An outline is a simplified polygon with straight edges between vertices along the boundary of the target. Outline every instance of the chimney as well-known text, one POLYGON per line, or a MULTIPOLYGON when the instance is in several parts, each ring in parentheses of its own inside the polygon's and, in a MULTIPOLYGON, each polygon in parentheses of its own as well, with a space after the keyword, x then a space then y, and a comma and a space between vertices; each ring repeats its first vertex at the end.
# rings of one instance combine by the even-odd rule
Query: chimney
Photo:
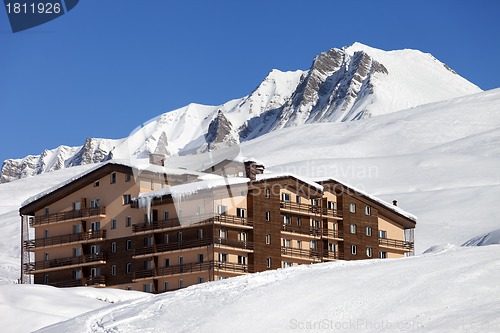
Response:
POLYGON ((397 200, 393 200, 393 205, 396 206, 397 206, 397 200))
POLYGON ((246 177, 250 179, 251 181, 255 181, 256 179, 256 175, 259 174, 263 174, 265 168, 264 166, 253 161, 245 161, 244 164, 246 177))
POLYGON ((151 153, 149 156, 149 163, 155 165, 164 166, 165 162, 165 155, 161 154, 159 154, 151 153))

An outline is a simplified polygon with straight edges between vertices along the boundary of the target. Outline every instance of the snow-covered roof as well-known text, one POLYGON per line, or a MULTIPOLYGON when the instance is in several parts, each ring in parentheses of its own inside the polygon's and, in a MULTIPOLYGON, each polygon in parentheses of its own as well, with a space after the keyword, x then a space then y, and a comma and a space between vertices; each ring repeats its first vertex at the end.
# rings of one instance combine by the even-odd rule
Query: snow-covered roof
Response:
POLYGON ((323 190, 323 186, 317 183, 306 177, 299 176, 295 174, 287 172, 278 172, 274 173, 270 173, 258 174, 256 176, 256 180, 259 181, 289 177, 292 177, 297 179, 318 190, 322 192, 323 190))
POLYGON ((251 181, 250 179, 242 177, 218 177, 218 178, 203 180, 195 182, 172 186, 150 192, 142 193, 137 197, 139 201, 150 198, 158 198, 170 195, 175 198, 181 198, 189 196, 197 193, 204 190, 208 190, 216 188, 221 187, 245 184, 251 181))
POLYGON ((379 198, 369 194, 366 192, 339 180, 331 177, 325 177, 323 178, 316 179, 316 181, 321 182, 334 181, 341 184, 366 197, 371 200, 376 202, 385 207, 403 216, 407 217, 407 218, 416 222, 418 218, 412 214, 407 212, 399 207, 389 203, 379 198))
POLYGON ((23 207, 75 181, 89 174, 94 171, 103 167, 109 164, 112 164, 130 167, 140 172, 145 171, 170 175, 184 175, 186 174, 198 176, 199 179, 212 179, 220 176, 206 174, 201 172, 188 170, 177 168, 170 168, 151 164, 145 160, 127 160, 115 159, 100 163, 99 163, 83 172, 68 179, 25 200, 21 206, 23 207))

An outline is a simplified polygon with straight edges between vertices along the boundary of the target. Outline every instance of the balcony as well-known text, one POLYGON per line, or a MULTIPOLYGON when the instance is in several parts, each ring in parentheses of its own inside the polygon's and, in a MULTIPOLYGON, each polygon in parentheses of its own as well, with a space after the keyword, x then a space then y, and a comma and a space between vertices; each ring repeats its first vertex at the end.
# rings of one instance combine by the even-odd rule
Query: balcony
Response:
POLYGON ((315 206, 307 204, 297 203, 289 201, 280 201, 280 209, 300 214, 319 216, 331 217, 338 218, 342 218, 342 210, 323 208, 319 206, 315 206))
POLYGON ((321 261, 322 256, 319 250, 309 249, 301 249, 289 247, 283 247, 282 245, 281 249, 281 253, 284 257, 285 256, 303 259, 306 260, 317 261, 321 261))
POLYGON ((283 224, 282 226, 282 230, 283 232, 300 234, 302 235, 314 237, 318 238, 322 235, 322 231, 318 228, 314 228, 309 226, 299 226, 288 224, 283 224))
POLYGON ((106 237, 106 230, 97 230, 94 231, 56 236, 45 238, 41 238, 24 242, 24 246, 28 251, 32 251, 38 248, 58 246, 61 245, 66 245, 76 243, 85 243, 91 241, 95 241, 104 240, 106 237))
POLYGON ((98 264, 105 264, 106 260, 103 252, 98 254, 94 254, 82 256, 59 258, 46 261, 39 261, 34 263, 26 264, 24 268, 26 273, 38 273, 48 271, 58 270, 71 268, 76 267, 86 266, 98 264))
POLYGON ((400 240, 383 238, 379 238, 379 245, 385 247, 391 248, 408 251, 413 251, 414 249, 414 242, 404 241, 400 240))
POLYGON ((136 249, 134 253, 134 257, 141 256, 149 256, 171 251, 182 250, 207 246, 224 246, 247 250, 247 252, 253 251, 254 246, 252 242, 220 238, 204 238, 178 242, 174 242, 163 244, 154 245, 149 247, 140 248, 136 249))
POLYGON ((92 217, 105 217, 106 213, 106 207, 96 207, 94 208, 88 208, 84 209, 61 212, 47 215, 39 216, 35 216, 30 222, 30 226, 34 227, 46 224, 53 223, 61 222, 71 220, 87 218, 92 217))
POLYGON ((203 214, 179 219, 177 218, 167 219, 169 220, 154 221, 150 223, 133 224, 133 233, 144 232, 153 232, 157 230, 167 229, 171 228, 189 226, 193 224, 199 224, 216 223, 234 226, 240 226, 244 228, 252 228, 253 222, 251 219, 229 215, 223 215, 203 214))
POLYGON ((191 263, 166 267, 162 267, 157 269, 150 269, 134 272, 134 280, 148 279, 174 275, 195 273, 213 270, 220 271, 224 271, 244 274, 250 272, 252 267, 243 264, 237 263, 214 261, 207 261, 200 263, 191 263))
POLYGON ((322 232, 323 237, 325 237, 331 239, 337 239, 342 240, 343 238, 343 232, 338 230, 327 229, 323 229, 322 232))
POLYGON ((62 288, 67 287, 90 286, 94 286, 105 287, 106 285, 105 277, 103 276, 94 276, 96 277, 92 277, 81 279, 70 280, 52 283, 49 283, 50 287, 51 286, 62 288))

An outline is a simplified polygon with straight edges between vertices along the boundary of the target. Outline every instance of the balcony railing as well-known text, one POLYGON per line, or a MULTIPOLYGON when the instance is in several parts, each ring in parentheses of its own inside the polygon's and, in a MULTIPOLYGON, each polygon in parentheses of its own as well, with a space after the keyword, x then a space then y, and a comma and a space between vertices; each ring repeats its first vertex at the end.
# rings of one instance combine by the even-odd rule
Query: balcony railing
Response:
POLYGON ((25 247, 25 248, 29 250, 31 249, 72 243, 101 240, 106 239, 106 230, 97 230, 94 231, 56 236, 45 238, 41 238, 23 242, 25 247))
POLYGON ((152 221, 151 223, 133 224, 133 232, 138 232, 151 231, 171 228, 185 226, 193 224, 214 223, 219 223, 236 225, 249 226, 249 227, 253 226, 253 222, 251 219, 229 215, 222 215, 205 214, 201 215, 186 217, 180 219, 176 218, 166 220, 156 221, 152 221))
POLYGON ((49 285, 62 288, 67 287, 88 286, 98 285, 101 286, 105 286, 106 282, 104 276, 96 276, 94 277, 90 277, 88 278, 63 281, 59 282, 49 283, 49 285))
POLYGON ((207 237, 199 239, 177 242, 172 242, 163 244, 153 245, 153 246, 135 249, 134 255, 136 256, 160 253, 185 249, 207 246, 214 245, 218 245, 227 246, 249 250, 253 250, 254 247, 252 242, 228 239, 213 237, 207 237))
POLYGON ((337 217, 342 218, 342 211, 337 209, 331 209, 323 208, 319 206, 315 206, 307 204, 299 203, 288 201, 280 201, 280 207, 281 209, 295 212, 303 214, 314 215, 320 215, 333 217, 337 217))
POLYGON ((46 215, 40 216, 36 216, 32 219, 30 223, 32 227, 50 223, 60 222, 62 221, 69 220, 86 218, 98 216, 103 216, 107 213, 105 207, 96 207, 94 208, 88 208, 84 209, 67 211, 46 215))
POLYGON ((176 265, 167 267, 163 267, 155 269, 150 269, 138 271, 134 272, 134 279, 139 279, 150 278, 173 275, 194 273, 199 272, 213 270, 221 270, 233 272, 238 273, 246 273, 251 271, 252 267, 248 265, 238 263, 215 261, 207 261, 200 263, 189 263, 180 265, 176 265))
POLYGON ((414 242, 404 241, 400 240, 383 238, 379 238, 379 245, 389 247, 407 250, 413 250, 414 248, 414 242))
POLYGON ((322 231, 323 236, 328 238, 332 238, 343 239, 343 232, 338 230, 324 229, 322 231))
POLYGON ((317 260, 321 258, 322 256, 319 250, 309 249, 301 249, 289 247, 283 247, 282 245, 281 250, 282 255, 283 255, 300 258, 313 260, 317 260))
POLYGON ((28 272, 38 271, 57 268, 62 268, 63 270, 65 266, 82 265, 90 264, 98 262, 105 262, 105 257, 103 253, 93 254, 89 255, 72 257, 60 258, 44 261, 38 261, 34 263, 25 264, 25 271, 28 272))

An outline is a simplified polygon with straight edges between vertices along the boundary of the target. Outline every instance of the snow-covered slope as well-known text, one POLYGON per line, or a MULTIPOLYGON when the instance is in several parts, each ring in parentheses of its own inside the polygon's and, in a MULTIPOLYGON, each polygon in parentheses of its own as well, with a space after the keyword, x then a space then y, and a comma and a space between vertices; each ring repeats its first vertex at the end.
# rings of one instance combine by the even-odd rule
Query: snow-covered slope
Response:
POLYGON ((88 139, 84 145, 79 147, 61 147, 21 159, 4 161, 0 181, 5 182, 67 167, 103 161, 111 157, 117 158, 144 157, 153 152, 171 155, 197 153, 220 148, 255 138, 278 129, 309 123, 330 122, 343 122, 362 119, 389 113, 423 104, 479 92, 479 88, 466 80, 431 55, 415 50, 383 51, 357 43, 342 49, 333 49, 316 56, 309 70, 284 72, 273 69, 257 88, 247 96, 216 106, 192 104, 164 114, 140 126, 127 138, 118 140, 100 139, 88 139))
POLYGON ((497 279, 500 274, 500 246, 467 248, 452 248, 444 252, 403 259, 342 262, 299 266, 197 285, 178 291, 121 303, 93 311, 62 323, 47 327, 38 332, 222 332, 282 332, 305 331, 309 332, 332 331, 361 332, 498 332, 500 328, 500 286, 497 279))

